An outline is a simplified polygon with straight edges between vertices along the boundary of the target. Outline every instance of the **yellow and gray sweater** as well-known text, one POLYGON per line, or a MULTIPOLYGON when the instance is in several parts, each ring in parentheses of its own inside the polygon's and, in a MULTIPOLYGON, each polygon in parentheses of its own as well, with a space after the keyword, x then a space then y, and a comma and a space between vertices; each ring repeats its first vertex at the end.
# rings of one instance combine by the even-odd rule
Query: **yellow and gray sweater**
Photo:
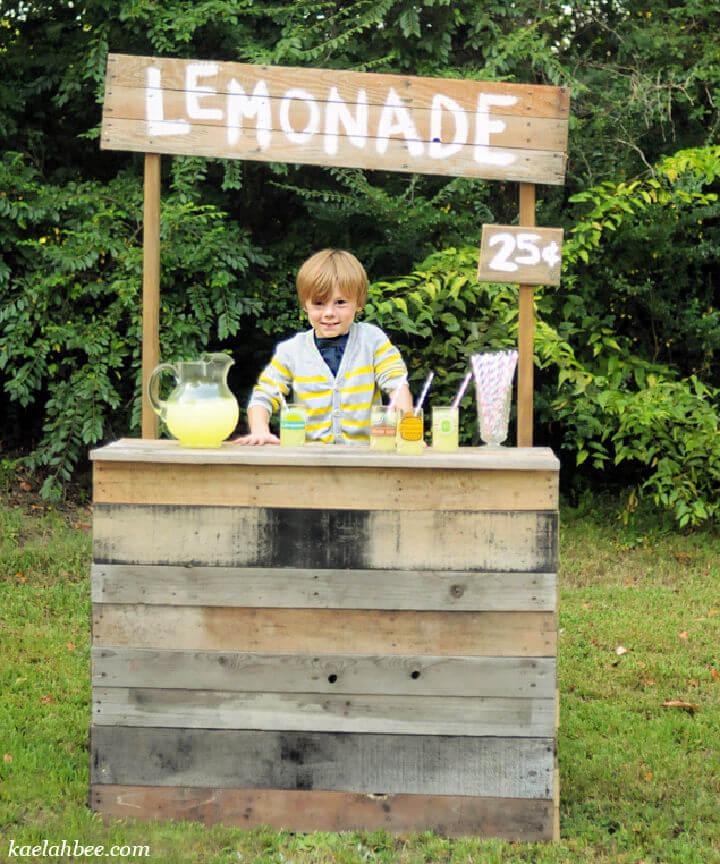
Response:
POLYGON ((369 440, 371 407, 381 403, 381 391, 392 392, 407 379, 407 369, 399 353, 381 329, 372 324, 355 322, 350 327, 348 340, 337 376, 333 376, 315 344, 312 330, 306 331, 278 344, 275 354, 260 376, 247 407, 262 406, 272 413, 279 409, 278 390, 287 399, 291 388, 294 394, 293 401, 303 404, 307 411, 306 439, 325 443, 368 444, 369 440))

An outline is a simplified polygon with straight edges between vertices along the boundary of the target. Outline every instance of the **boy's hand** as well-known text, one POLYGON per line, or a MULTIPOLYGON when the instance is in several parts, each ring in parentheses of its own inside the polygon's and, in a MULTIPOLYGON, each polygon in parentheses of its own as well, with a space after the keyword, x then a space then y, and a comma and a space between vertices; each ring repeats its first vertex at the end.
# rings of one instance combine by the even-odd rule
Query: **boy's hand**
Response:
POLYGON ((270 431, 269 427, 270 413, 266 408, 257 405, 251 406, 248 410, 248 423, 250 430, 248 434, 233 440, 229 443, 241 445, 279 445, 279 438, 270 431))
POLYGON ((245 445, 264 445, 268 444, 273 445, 280 445, 280 440, 276 435, 269 431, 265 432, 261 432, 251 433, 231 441, 232 444, 245 445))

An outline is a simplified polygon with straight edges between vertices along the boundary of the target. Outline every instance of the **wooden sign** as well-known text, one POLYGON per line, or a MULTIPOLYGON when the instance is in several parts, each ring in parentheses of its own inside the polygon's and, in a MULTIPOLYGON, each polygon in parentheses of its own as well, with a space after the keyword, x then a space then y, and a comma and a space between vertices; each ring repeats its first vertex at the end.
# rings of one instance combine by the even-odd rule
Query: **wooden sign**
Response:
POLYGON ((561 87, 283 67, 145 57, 111 54, 108 59, 101 142, 104 149, 299 163, 482 178, 559 185, 564 183, 569 105, 569 91, 561 87))
POLYGON ((480 257, 478 267, 478 280, 490 282, 511 282, 526 285, 550 285, 555 286, 560 284, 561 253, 563 229, 489 225, 483 225, 480 257))

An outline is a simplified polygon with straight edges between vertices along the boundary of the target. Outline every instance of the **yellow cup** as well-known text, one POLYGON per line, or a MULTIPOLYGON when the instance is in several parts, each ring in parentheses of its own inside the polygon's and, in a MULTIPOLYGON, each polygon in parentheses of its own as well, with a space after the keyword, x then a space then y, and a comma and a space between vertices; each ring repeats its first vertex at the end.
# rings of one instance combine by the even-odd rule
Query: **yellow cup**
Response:
POLYGON ((290 403, 282 407, 280 418, 280 442, 281 446, 292 447, 297 447, 305 444, 306 431, 306 410, 304 406, 299 404, 290 403))
POLYGON ((424 416, 422 408, 417 410, 401 411, 398 423, 396 441, 397 452, 406 455, 420 455, 423 451, 423 432, 424 416))
POLYGON ((398 410, 387 406, 374 406, 371 411, 370 445, 372 449, 380 451, 394 451, 396 447, 396 439, 398 419, 398 410))
POLYGON ((457 450, 459 446, 459 408, 450 406, 432 408, 432 445, 435 450, 446 452, 457 450))

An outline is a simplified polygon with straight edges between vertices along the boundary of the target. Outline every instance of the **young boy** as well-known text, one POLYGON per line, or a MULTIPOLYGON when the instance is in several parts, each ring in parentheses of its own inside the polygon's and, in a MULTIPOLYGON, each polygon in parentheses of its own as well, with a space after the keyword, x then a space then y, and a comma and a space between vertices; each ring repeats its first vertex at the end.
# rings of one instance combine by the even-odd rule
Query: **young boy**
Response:
POLYGON ((279 444, 279 439, 269 429, 270 416, 280 408, 279 392, 286 398, 293 389, 293 401, 305 405, 307 413, 306 440, 327 443, 352 444, 369 444, 371 406, 381 404, 381 391, 395 394, 394 403, 399 409, 412 410, 412 398, 407 383, 407 369, 398 351, 380 328, 368 323, 355 322, 354 318, 366 301, 368 280, 364 268, 355 256, 343 250, 325 249, 310 257, 299 270, 296 282, 299 301, 309 318, 312 328, 278 344, 273 357, 260 376, 248 405, 249 434, 236 440, 237 444, 279 444))

